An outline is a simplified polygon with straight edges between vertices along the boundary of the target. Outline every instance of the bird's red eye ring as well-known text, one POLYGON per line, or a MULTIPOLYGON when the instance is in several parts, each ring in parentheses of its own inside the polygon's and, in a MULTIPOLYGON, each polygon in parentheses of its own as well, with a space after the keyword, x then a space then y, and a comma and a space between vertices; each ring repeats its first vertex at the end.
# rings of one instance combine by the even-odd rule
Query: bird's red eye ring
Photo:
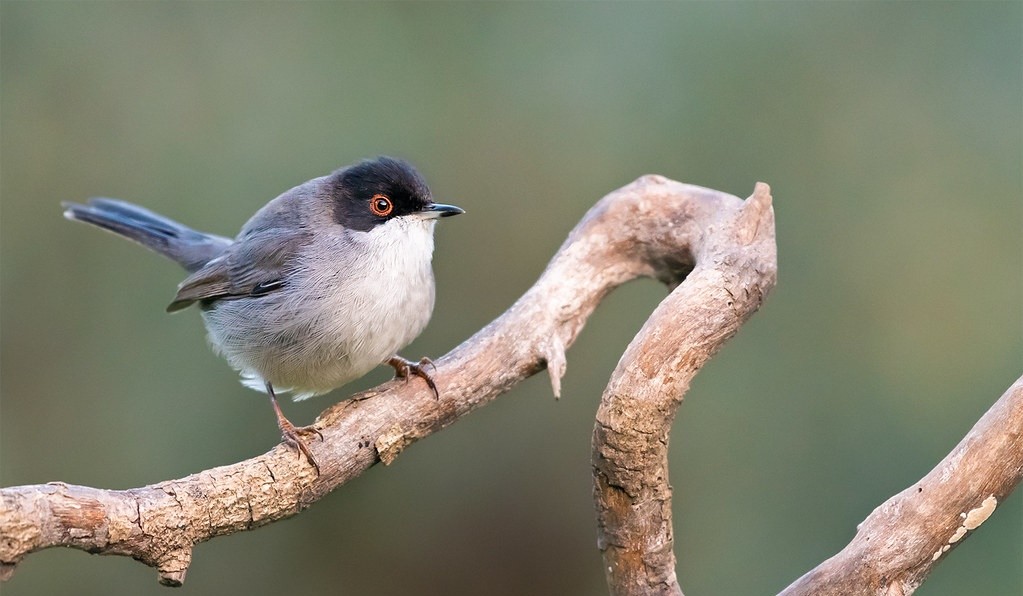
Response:
POLYGON ((388 216, 393 210, 393 204, 388 196, 381 194, 375 194, 370 200, 370 208, 373 214, 382 217, 388 216))

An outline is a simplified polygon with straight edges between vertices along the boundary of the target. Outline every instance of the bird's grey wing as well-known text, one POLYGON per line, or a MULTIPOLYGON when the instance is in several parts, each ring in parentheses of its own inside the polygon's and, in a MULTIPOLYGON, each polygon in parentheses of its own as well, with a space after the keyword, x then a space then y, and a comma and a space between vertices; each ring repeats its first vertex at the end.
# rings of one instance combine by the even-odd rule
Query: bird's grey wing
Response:
POLYGON ((307 240, 307 234, 301 231, 266 228, 242 236, 219 257, 211 261, 184 280, 179 286, 176 296, 167 308, 169 313, 185 308, 195 302, 261 296, 283 288, 286 283, 287 273, 294 264, 296 256, 307 240))

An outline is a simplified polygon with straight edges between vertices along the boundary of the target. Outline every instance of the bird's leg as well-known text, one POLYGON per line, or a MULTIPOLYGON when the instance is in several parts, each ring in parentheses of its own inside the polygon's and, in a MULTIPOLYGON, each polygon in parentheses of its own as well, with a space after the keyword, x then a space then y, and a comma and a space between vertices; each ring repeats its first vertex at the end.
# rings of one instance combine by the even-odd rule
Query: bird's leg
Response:
POLYGON ((425 369, 426 365, 437 369, 429 358, 424 357, 417 363, 404 359, 396 354, 385 363, 394 368, 396 378, 403 378, 407 381, 410 375, 414 375, 423 379, 434 393, 435 398, 439 399, 439 392, 430 374, 425 369))
POLYGON ((318 430, 311 426, 301 427, 295 427, 284 415, 278 404, 275 393, 271 384, 268 381, 265 386, 271 401, 284 442, 297 448, 302 455, 303 453, 316 471, 317 475, 321 474, 318 464, 305 443, 299 435, 303 433, 314 433, 319 436, 320 440, 323 440, 322 434, 318 430))

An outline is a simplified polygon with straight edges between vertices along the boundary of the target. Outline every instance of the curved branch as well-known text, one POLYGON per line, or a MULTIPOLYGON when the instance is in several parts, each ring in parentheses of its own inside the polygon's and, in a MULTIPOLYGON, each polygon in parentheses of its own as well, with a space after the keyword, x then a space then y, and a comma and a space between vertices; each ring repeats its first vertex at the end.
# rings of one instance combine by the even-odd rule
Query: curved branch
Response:
POLYGON ((161 584, 176 586, 184 581, 194 545, 218 536, 239 532, 290 517, 380 461, 390 463, 410 444, 449 425, 547 366, 556 395, 565 369, 565 353, 600 300, 615 287, 638 276, 654 277, 675 286, 701 261, 702 236, 720 223, 718 211, 734 211, 742 202, 734 196, 649 175, 605 197, 582 218, 534 286, 505 313, 437 362, 434 377, 441 395, 439 401, 419 383, 390 382, 325 409, 315 424, 325 439, 309 445, 321 467, 320 475, 282 444, 262 456, 177 479, 131 490, 104 490, 56 483, 0 489, 0 576, 7 577, 28 553, 55 546, 68 546, 94 553, 130 556, 159 570, 161 584))
POLYGON ((628 347, 604 391, 593 435, 594 493, 598 516, 598 543, 603 555, 608 586, 613 595, 682 594, 675 572, 672 531, 671 488, 668 482, 668 443, 672 422, 686 390, 697 371, 760 305, 776 281, 776 252, 771 198, 767 184, 758 184, 753 196, 744 203, 737 202, 719 207, 693 250, 696 266, 683 283, 663 300, 628 347))
POLYGON ((975 425, 958 445, 925 477, 879 506, 858 526, 856 536, 843 550, 797 580, 780 594, 787 596, 814 595, 874 594, 888 596, 902 596, 913 592, 948 551, 956 547, 986 520, 1023 479, 1023 380, 1021 376, 975 425))

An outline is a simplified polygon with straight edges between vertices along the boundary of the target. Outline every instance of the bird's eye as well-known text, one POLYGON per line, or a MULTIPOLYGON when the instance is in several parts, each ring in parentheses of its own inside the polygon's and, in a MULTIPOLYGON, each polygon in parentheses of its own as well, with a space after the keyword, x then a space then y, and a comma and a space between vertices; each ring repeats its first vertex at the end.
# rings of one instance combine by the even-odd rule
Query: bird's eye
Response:
POLYGON ((370 208, 373 214, 382 217, 388 216, 393 210, 393 204, 388 196, 381 194, 375 194, 370 201, 370 208))

